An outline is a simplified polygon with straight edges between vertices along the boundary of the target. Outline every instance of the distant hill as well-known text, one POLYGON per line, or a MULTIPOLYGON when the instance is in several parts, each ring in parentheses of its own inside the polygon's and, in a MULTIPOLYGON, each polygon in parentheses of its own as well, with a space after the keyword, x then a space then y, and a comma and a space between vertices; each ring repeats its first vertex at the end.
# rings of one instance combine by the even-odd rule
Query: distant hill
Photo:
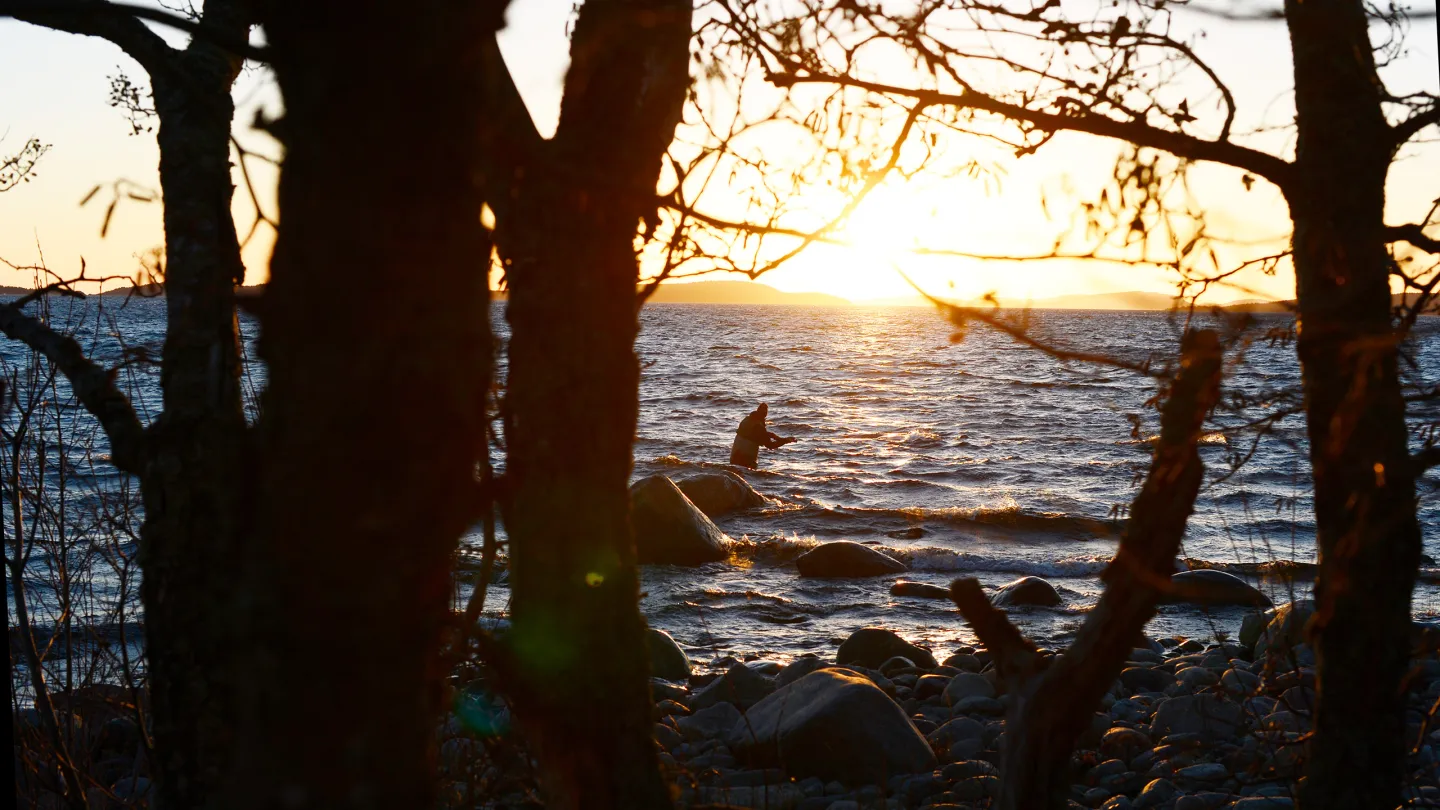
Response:
POLYGON ((649 299, 648 303, 780 305, 845 306, 852 303, 845 299, 827 294, 810 292, 798 293, 784 292, 764 284, 746 281, 708 281, 686 283, 662 284, 649 299))
MULTIPOLYGON (((1000 302, 1004 308, 1056 309, 1061 310, 1120 310, 1165 311, 1173 307, 1174 297, 1168 294, 1139 291, 1069 295, 1029 300, 1003 297, 1000 302)), ((931 306, 929 301, 919 296, 867 300, 856 303, 862 305, 895 306, 931 306)), ((968 301, 956 301, 959 305, 982 307, 992 305, 987 301, 977 299, 968 301)))

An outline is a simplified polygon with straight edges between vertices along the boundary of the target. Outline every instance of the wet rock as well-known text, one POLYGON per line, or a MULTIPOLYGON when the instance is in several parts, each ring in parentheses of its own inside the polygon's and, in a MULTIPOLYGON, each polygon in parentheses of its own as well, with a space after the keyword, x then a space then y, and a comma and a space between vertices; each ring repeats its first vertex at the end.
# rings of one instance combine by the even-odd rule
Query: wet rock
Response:
POLYGON ((843 666, 852 664, 870 668, 877 668, 886 660, 895 656, 902 656, 909 659, 922 668, 930 669, 936 667, 936 661, 931 653, 910 643, 891 631, 879 628, 865 628, 854 632, 841 644, 836 657, 836 663, 843 666))
POLYGON ((1257 635, 1254 645, 1254 653, 1253 660, 1257 662, 1267 662, 1272 658, 1283 658, 1296 646, 1304 641, 1305 628, 1314 612, 1314 606, 1312 600, 1296 600, 1296 601, 1282 605, 1267 613, 1268 619, 1264 627, 1257 635))
POLYGON ((851 784, 877 784, 896 774, 928 772, 936 765, 931 747, 905 716, 901 709, 867 679, 839 668, 812 672, 755 704, 733 728, 727 738, 731 748, 761 765, 781 765, 792 778, 816 777, 851 784))
POLYGON ((967 653, 957 653, 945 659, 942 665, 970 672, 978 672, 984 667, 980 660, 976 655, 967 653))
POLYGON ((734 664, 724 675, 710 683, 690 699, 690 707, 698 713, 702 709, 724 702, 735 704, 742 712, 776 690, 775 682, 742 664, 734 664))
POLYGON ((1212 694, 1201 694, 1168 698, 1158 704, 1152 723, 1154 734, 1160 737, 1178 734, 1196 734, 1205 739, 1217 741, 1233 737, 1239 730, 1244 715, 1240 705, 1212 694))
POLYGON ((720 738, 741 719, 741 711, 730 702, 722 702, 711 705, 688 716, 675 718, 675 725, 681 735, 688 741, 695 741, 720 738))
POLYGON ((903 580, 898 580, 890 587, 890 595, 897 596, 944 600, 950 600, 948 588, 933 584, 903 580))
POLYGON ((878 576, 906 571, 906 566, 896 559, 865 545, 851 541, 835 541, 820 545, 796 559, 796 565, 801 577, 830 578, 856 578, 878 576))
POLYGON ((1152 742, 1148 736, 1139 730, 1118 727, 1109 729, 1101 738, 1099 751, 1103 756, 1120 760, 1127 763, 1134 759, 1138 754, 1151 748, 1152 742))
POLYGON ((944 691, 944 701, 946 705, 955 706, 965 699, 974 696, 981 696, 987 698, 995 697, 996 691, 992 681, 982 675, 968 672, 955 675, 949 682, 944 691))
POLYGON ((878 668, 880 672, 888 677, 893 677, 897 675, 908 674, 913 673, 916 668, 915 663, 911 660, 903 656, 894 656, 881 663, 878 668))
POLYGON ((686 702, 688 693, 686 689, 661 679, 651 677, 650 683, 652 696, 656 701, 669 699, 681 702, 686 702))
POLYGON ((747 481, 736 473, 727 470, 718 472, 697 474, 676 482, 677 487, 702 513, 711 518, 716 518, 735 511, 763 506, 771 502, 751 487, 747 481))
POLYGON ((664 475, 654 475, 641 479, 630 487, 631 514, 638 562, 642 564, 668 564, 694 566, 727 559, 730 539, 664 475))
POLYGON ((1272 603, 1264 594, 1235 575, 1214 569, 1201 569, 1177 573, 1171 577, 1171 590, 1161 598, 1164 603, 1183 603, 1213 605, 1243 605, 1269 607, 1272 603))
POLYGON ((1147 784, 1133 802, 1133 806, 1138 810, 1142 810, 1159 806, 1175 798, 1180 793, 1175 785, 1167 779, 1155 779, 1147 784))
POLYGON ((1047 581, 1038 577, 1026 576, 1011 582, 1001 587, 992 597, 993 604, 1002 607, 1009 607, 1030 605, 1041 606, 1054 606, 1061 603, 1061 599, 1056 589, 1047 581))
POLYGON ((1201 763, 1177 769, 1175 776, 1181 783, 1193 786, 1200 785, 1218 784, 1229 777, 1229 772, 1223 764, 1217 763, 1201 763))
POLYGON ((1219 682, 1219 677, 1213 672, 1205 667, 1195 666, 1176 671, 1176 680, 1180 686, 1189 691, 1197 691, 1203 688, 1215 685, 1219 682))
POLYGON ((953 678, 939 675, 925 675, 919 679, 913 689, 913 696, 922 701, 934 696, 942 694, 953 678))
POLYGON ((1256 694, 1261 689, 1261 680, 1259 676, 1251 672, 1232 668, 1223 673, 1220 680, 1222 687, 1230 694, 1242 696, 1248 696, 1256 694))
POLYGON ((677 731, 669 726, 660 723, 656 723, 653 728, 653 733, 657 742, 667 750, 671 750, 677 747, 684 742, 683 736, 677 731))
POLYGON ((805 675, 827 666, 827 662, 812 654, 807 654, 796 659, 780 671, 775 680, 775 684, 777 688, 783 687, 805 675))
POLYGON ((691 664, 686 654, 667 632, 654 628, 647 628, 647 645, 649 650, 651 675, 662 679, 681 681, 688 680, 691 674, 691 664))
POLYGON ((1131 667, 1122 671, 1119 678, 1127 693, 1132 695, 1144 692, 1163 692, 1166 688, 1175 683, 1175 678, 1172 674, 1159 670, 1136 667, 1131 667))

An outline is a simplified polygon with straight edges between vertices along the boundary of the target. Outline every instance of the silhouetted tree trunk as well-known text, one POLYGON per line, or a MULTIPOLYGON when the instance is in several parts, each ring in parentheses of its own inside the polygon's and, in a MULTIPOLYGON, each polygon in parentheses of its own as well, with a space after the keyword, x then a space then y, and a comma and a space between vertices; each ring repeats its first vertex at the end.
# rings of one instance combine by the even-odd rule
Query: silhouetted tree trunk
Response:
POLYGON ((1076 640, 1046 668, 1036 649, 990 602, 975 579, 956 579, 950 591, 958 608, 993 655, 1012 697, 1002 762, 1002 787, 997 807, 1003 810, 1060 810, 1068 806, 1071 786, 1070 758, 1075 744, 1090 723, 1102 696, 1111 688, 1169 584, 1177 555, 1205 470, 1196 447, 1206 416, 1218 400, 1222 355, 1216 333, 1202 329, 1185 335, 1181 367, 1162 411, 1161 433, 1141 492, 1136 496, 1118 552, 1102 576, 1106 589, 1077 634, 1076 640))
POLYGON ((670 806, 652 741, 647 656, 629 511, 628 483, 638 408, 636 239, 641 220, 654 215, 659 164, 680 119, 687 86, 691 4, 678 0, 587 0, 576 23, 558 131, 525 165, 497 233, 508 270, 510 323, 505 522, 510 541, 513 624, 506 690, 539 763, 548 808, 650 808, 670 806))
POLYGON ((190 808, 203 805, 217 785, 232 755, 233 715, 232 652, 234 624, 233 580, 238 561, 241 491, 245 483, 245 425, 240 386, 240 355, 233 289, 244 277, 230 206, 233 192, 229 143, 234 106, 229 92, 243 60, 215 44, 215 40, 244 42, 252 20, 245 0, 208 0, 201 23, 214 37, 198 36, 183 50, 174 49, 137 19, 107 10, 36 11, 17 16, 40 26, 108 39, 134 57, 150 75, 159 123, 160 181, 164 199, 167 327, 161 377, 165 407, 137 447, 125 446, 111 429, 112 457, 120 468, 139 476, 145 511, 139 549, 155 748, 156 807, 190 808))
POLYGON ((1299 312, 1298 346, 1306 402, 1320 560, 1314 630, 1319 672, 1319 698, 1301 803, 1308 808, 1392 808, 1398 804, 1405 757, 1403 676, 1408 666, 1412 592, 1420 557, 1421 541, 1397 363, 1399 335, 1392 326, 1389 269, 1383 213, 1385 180, 1398 140, 1384 119, 1363 4, 1356 0, 1289 0, 1285 8, 1294 54, 1298 135, 1295 177, 1286 192, 1295 226, 1293 241, 1299 312))
POLYGON ((235 806, 303 808, 431 807, 436 789, 433 750, 445 679, 440 657, 442 632, 449 622, 450 563, 459 538, 478 513, 476 463, 484 446, 484 399, 490 367, 486 271, 490 234, 481 226, 482 46, 499 26, 504 5, 429 0, 295 3, 276 0, 261 10, 287 112, 276 128, 287 149, 278 196, 283 220, 260 313, 269 381, 260 428, 260 500, 247 587, 257 616, 241 672, 248 698, 231 801, 235 806))

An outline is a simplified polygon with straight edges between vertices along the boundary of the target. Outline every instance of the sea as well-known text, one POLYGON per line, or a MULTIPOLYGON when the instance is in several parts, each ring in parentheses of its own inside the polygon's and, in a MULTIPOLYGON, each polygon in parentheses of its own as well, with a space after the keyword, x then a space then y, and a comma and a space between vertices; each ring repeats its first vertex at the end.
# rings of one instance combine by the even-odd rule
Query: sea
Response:
MULTIPOLYGON (((695 567, 643 566, 640 606, 649 623, 672 634, 700 668, 756 658, 784 661, 806 653, 829 655, 856 628, 886 627, 943 655, 976 640, 949 602, 891 596, 890 585, 900 578, 943 585, 968 575, 993 588, 1023 576, 1043 577, 1057 588, 1063 602, 1055 608, 1014 608, 1011 619, 1043 646, 1062 646, 1102 592, 1099 575, 1115 552, 1126 508, 1138 491, 1158 428, 1157 379, 1124 368, 1059 360, 978 323, 958 328, 933 308, 653 304, 643 309, 637 350, 642 372, 633 479, 735 470, 772 503, 716 520, 738 549, 730 561, 695 567), (793 559, 816 544, 838 540, 866 543, 908 565, 904 575, 859 579, 800 578, 793 559), (737 470, 726 463, 739 421, 761 402, 769 404, 770 430, 799 440, 776 451, 762 451, 758 470, 737 470)), ((1303 415, 1282 415, 1300 384, 1289 315, 1257 315, 1246 325, 1208 313, 1036 310, 1025 314, 1030 334, 1051 345, 1159 367, 1175 357, 1186 324, 1224 328, 1230 338, 1223 386, 1228 403, 1242 397, 1248 406, 1217 410, 1201 441, 1206 477, 1176 565, 1217 568, 1242 576, 1278 603, 1308 595, 1316 554, 1303 415)), ((158 367, 135 359, 159 354, 165 326, 162 300, 52 301, 52 318, 75 329, 81 342, 110 366, 127 360, 125 380, 146 420, 160 411, 158 367)), ((1247 608, 1165 604, 1151 623, 1148 634, 1206 639, 1235 635, 1247 608)), ((1440 322, 1424 318, 1406 348, 1414 383, 1433 387, 1440 379, 1440 322)), ((1440 512, 1432 476, 1419 483, 1427 555, 1440 556, 1440 512)), ((1417 619, 1440 615, 1439 570, 1431 567, 1414 595, 1417 619)), ((488 590, 487 615, 502 618, 510 598, 503 574, 488 590)), ((1423 426, 1440 418, 1438 407, 1422 402, 1411 410, 1418 448, 1423 426)), ((117 486, 121 478, 101 464, 77 471, 97 487, 117 486)), ((23 367, 25 353, 5 340, 0 357, 10 369, 23 367)), ((478 527, 463 539, 462 553, 473 562, 483 541, 478 527)), ((251 361, 245 381, 252 394, 264 385, 264 368, 251 361)), ((256 322, 241 318, 247 357, 255 357, 256 322)), ((502 354, 508 332, 500 302, 492 312, 502 354)), ((71 408, 69 417, 78 432, 89 417, 71 408)), ((462 582, 455 601, 463 605, 471 586, 462 582)), ((44 577, 36 575, 37 598, 45 601, 44 577)))

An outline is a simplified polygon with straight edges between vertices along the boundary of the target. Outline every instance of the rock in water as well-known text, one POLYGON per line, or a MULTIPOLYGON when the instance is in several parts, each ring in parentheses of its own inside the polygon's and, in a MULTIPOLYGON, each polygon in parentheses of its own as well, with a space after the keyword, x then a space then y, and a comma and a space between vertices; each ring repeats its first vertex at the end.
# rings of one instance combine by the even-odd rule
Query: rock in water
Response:
POLYGON ((695 712, 723 702, 732 703, 743 711, 755 704, 776 690, 773 680, 742 664, 736 663, 722 676, 714 680, 691 698, 689 705, 695 712))
POLYGON ((792 682, 812 672, 829 665, 828 663, 812 654, 807 654, 796 659, 782 670, 776 677, 775 683, 778 688, 782 688, 792 682))
POLYGON ((664 475, 654 475, 640 480, 630 487, 631 515, 635 535, 637 562, 644 564, 670 564, 691 566, 727 559, 729 538, 664 475))
POLYGON ((677 486, 696 507, 710 518, 716 518, 734 511, 758 507, 769 503, 768 499, 755 491, 746 480, 730 470, 696 475, 676 482, 677 486))
POLYGON ((929 772, 937 763, 932 749, 904 714, 903 710, 865 677, 842 669, 827 669, 808 674, 752 707, 726 738, 731 750, 758 763, 783 766, 787 774, 798 779, 812 776, 849 785, 881 784, 895 775, 929 772))
POLYGON ((906 565, 891 557, 862 544, 851 541, 837 541, 820 545, 795 560, 801 577, 817 577, 832 578, 877 576, 906 571, 906 565))
POLYGON ((841 644, 836 657, 837 665, 856 665, 876 670, 887 660, 896 656, 907 658, 922 668, 932 669, 938 665, 931 653, 910 643, 891 631, 879 628, 865 628, 854 632, 841 644))
POLYGON ((647 628, 647 642, 650 658, 650 671, 653 676, 668 680, 687 680, 691 674, 691 664, 685 652, 680 648, 669 634, 662 630, 647 628))
POLYGON ((892 585, 890 592, 892 596, 900 596, 946 600, 950 599, 950 593, 948 588, 927 583, 899 580, 892 585))
POLYGON ((1305 629, 1314 611, 1313 601, 1308 599, 1294 601, 1280 606, 1264 615, 1269 619, 1258 633, 1254 642, 1254 661, 1264 662, 1271 657, 1287 657, 1292 649, 1304 641, 1305 629))
POLYGON ((1055 588, 1047 581, 1038 577, 1026 576, 1002 586, 991 599, 996 606, 1005 607, 1031 605, 1051 607, 1061 603, 1061 598, 1055 588))
POLYGON ((1216 605, 1243 605, 1269 607, 1272 602, 1264 594, 1238 577, 1226 572, 1212 569, 1201 569, 1177 573, 1171 577, 1171 592, 1162 596, 1162 601, 1168 603, 1186 603, 1216 605))

